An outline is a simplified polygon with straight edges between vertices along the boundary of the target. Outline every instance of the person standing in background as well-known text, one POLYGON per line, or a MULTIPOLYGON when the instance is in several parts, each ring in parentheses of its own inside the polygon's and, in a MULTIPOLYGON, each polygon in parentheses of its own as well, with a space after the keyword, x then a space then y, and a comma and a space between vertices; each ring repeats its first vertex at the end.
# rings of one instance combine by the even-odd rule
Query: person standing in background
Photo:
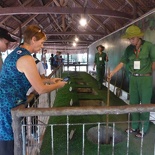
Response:
MULTIPOLYGON (((121 69, 124 65, 128 65, 128 69, 130 74, 129 81, 129 89, 130 101, 130 105, 142 104, 146 104, 151 103, 152 91, 153 84, 152 81, 152 72, 155 68, 155 45, 154 45, 150 42, 144 40, 141 38, 145 35, 144 34, 139 27, 135 25, 131 25, 126 29, 125 34, 121 37, 129 40, 130 44, 125 50, 124 54, 121 59, 119 64, 115 67, 113 71, 110 72, 110 76, 109 74, 108 77, 109 81, 113 75, 121 69)), ((143 137, 145 135, 149 128, 149 121, 150 113, 148 112, 143 113, 145 112, 137 113, 131 113, 131 124, 130 128, 125 130, 127 133, 131 133, 136 132, 135 136, 139 138, 143 137)))
POLYGON ((60 52, 58 51, 57 50, 55 57, 54 55, 54 60, 53 65, 56 69, 58 67, 59 63, 60 52))
POLYGON ((58 62, 58 66, 60 66, 62 62, 62 56, 60 51, 59 50, 58 62))
POLYGON ((35 53, 32 55, 34 59, 37 66, 38 71, 41 77, 42 78, 46 78, 45 73, 44 67, 41 61, 36 57, 36 53, 35 53))
MULTIPOLYGON (((42 62, 36 57, 36 53, 35 53, 31 56, 33 56, 35 63, 36 63, 37 69, 42 79, 46 78, 45 74, 45 70, 42 62)), ((33 87, 31 85, 31 89, 30 87, 26 94, 28 99, 30 99, 28 98, 32 95, 30 94, 35 94, 36 97, 39 97, 38 93, 37 93, 33 87)), ((31 117, 31 119, 29 118, 27 123, 30 124, 38 124, 38 116, 35 116, 31 117)), ((35 136, 37 131, 37 127, 34 125, 31 129, 32 135, 35 136)), ((33 106, 34 102, 34 100, 32 100, 32 101, 28 103, 28 108, 33 106)), ((35 107, 38 107, 38 104, 36 104, 35 107)))
POLYGON ((16 42, 16 40, 12 38, 8 31, 5 29, 0 27, 0 71, 1 71, 2 66, 3 62, 2 57, 2 53, 1 52, 4 52, 8 49, 10 41, 11 42, 16 42))
POLYGON ((47 60, 46 61, 46 56, 47 50, 45 48, 42 54, 41 59, 41 60, 43 64, 45 71, 45 75, 46 75, 48 67, 47 60))
MULTIPOLYGON (((46 78, 45 74, 45 70, 43 65, 41 61, 36 57, 36 53, 35 53, 32 55, 35 61, 37 68, 38 71, 41 77, 42 78, 46 78)), ((32 86, 28 91, 26 95, 28 96, 32 93, 36 91, 34 89, 32 86)))
POLYGON ((100 45, 99 44, 96 48, 98 52, 95 54, 94 65, 93 69, 94 71, 96 66, 97 77, 98 85, 98 89, 101 90, 102 88, 103 81, 105 72, 105 60, 106 62, 108 61, 108 57, 106 53, 103 52, 105 48, 104 46, 100 45))
POLYGON ((51 56, 49 60, 51 68, 51 72, 54 68, 53 66, 54 60, 54 55, 52 53, 51 56))
POLYGON ((63 60, 62 55, 60 55, 59 62, 60 60, 60 65, 63 64, 64 64, 64 58, 63 60))

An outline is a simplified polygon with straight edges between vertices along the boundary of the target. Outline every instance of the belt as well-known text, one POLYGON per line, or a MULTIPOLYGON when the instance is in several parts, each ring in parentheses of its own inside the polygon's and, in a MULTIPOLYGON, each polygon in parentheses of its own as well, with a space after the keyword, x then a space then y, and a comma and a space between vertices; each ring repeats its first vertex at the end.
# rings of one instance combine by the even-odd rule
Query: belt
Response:
POLYGON ((106 65, 97 65, 97 67, 104 67, 106 65))
POLYGON ((151 76, 152 74, 151 73, 145 74, 141 74, 133 73, 132 76, 140 77, 139 76, 141 77, 144 76, 151 76))

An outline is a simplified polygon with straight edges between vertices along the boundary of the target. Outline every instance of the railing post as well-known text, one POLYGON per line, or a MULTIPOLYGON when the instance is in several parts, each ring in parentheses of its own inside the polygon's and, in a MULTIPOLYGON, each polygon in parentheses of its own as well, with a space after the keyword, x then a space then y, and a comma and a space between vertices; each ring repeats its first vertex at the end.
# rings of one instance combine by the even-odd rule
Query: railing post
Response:
POLYGON ((17 111, 13 109, 12 111, 11 109, 12 119, 12 125, 14 136, 14 154, 17 155, 22 155, 22 142, 21 127, 21 118, 16 116, 17 112, 17 111))

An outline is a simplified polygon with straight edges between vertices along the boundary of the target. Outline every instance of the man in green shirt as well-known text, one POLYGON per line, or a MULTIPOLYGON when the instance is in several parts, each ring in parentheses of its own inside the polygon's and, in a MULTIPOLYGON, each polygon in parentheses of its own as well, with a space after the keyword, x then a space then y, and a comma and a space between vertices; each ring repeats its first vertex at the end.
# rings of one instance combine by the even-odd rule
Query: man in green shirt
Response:
MULTIPOLYGON (((138 104, 146 104, 151 102, 152 92, 152 70, 154 70, 155 66, 155 46, 151 43, 142 39, 142 38, 144 34, 139 27, 135 26, 136 25, 132 25, 127 28, 125 34, 121 37, 124 38, 128 38, 131 44, 126 48, 125 52, 120 61, 120 62, 114 69, 110 74, 108 78, 111 79, 111 77, 125 65, 128 65, 130 76, 129 86, 130 102, 131 105, 138 104)), ((131 128, 127 129, 126 132, 137 132, 136 137, 143 137, 144 134, 148 131, 149 127, 149 119, 150 113, 146 112, 144 113, 131 113, 131 120, 132 120, 131 124, 131 128), (142 133, 142 129, 143 127, 143 131, 142 133)))
POLYGON ((102 85, 105 72, 105 61, 108 61, 108 57, 106 53, 103 52, 105 48, 104 46, 100 45, 95 48, 99 51, 95 54, 94 65, 93 70, 95 70, 95 65, 96 67, 97 77, 98 85, 99 89, 102 89, 102 85))

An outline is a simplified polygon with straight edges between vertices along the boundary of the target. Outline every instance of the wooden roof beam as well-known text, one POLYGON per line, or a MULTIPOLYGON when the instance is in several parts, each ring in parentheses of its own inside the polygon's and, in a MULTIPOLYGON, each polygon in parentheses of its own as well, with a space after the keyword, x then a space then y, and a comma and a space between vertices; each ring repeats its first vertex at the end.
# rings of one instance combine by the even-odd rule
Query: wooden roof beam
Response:
POLYGON ((99 36, 103 36, 106 34, 94 32, 82 32, 78 31, 74 32, 70 31, 72 32, 51 32, 50 34, 46 33, 47 36, 52 36, 65 35, 90 35, 99 36))
MULTIPOLYGON (((68 40, 66 39, 62 40, 64 39, 59 40, 61 39, 56 40, 58 39, 49 39, 45 42, 47 43, 51 43, 60 42, 73 42, 74 40, 72 39, 68 40)), ((92 43, 96 40, 80 40, 77 42, 78 44, 83 42, 84 43, 92 43)))
MULTIPOLYGON (((7 15, 24 14, 83 14, 84 12, 83 8, 76 7, 72 8, 63 7, 53 7, 43 6, 41 7, 14 7, 0 8, 0 15, 7 15)), ((119 18, 130 19, 134 17, 129 14, 114 10, 94 9, 96 8, 90 9, 92 8, 85 8, 85 14, 101 16, 112 17, 119 18)))

